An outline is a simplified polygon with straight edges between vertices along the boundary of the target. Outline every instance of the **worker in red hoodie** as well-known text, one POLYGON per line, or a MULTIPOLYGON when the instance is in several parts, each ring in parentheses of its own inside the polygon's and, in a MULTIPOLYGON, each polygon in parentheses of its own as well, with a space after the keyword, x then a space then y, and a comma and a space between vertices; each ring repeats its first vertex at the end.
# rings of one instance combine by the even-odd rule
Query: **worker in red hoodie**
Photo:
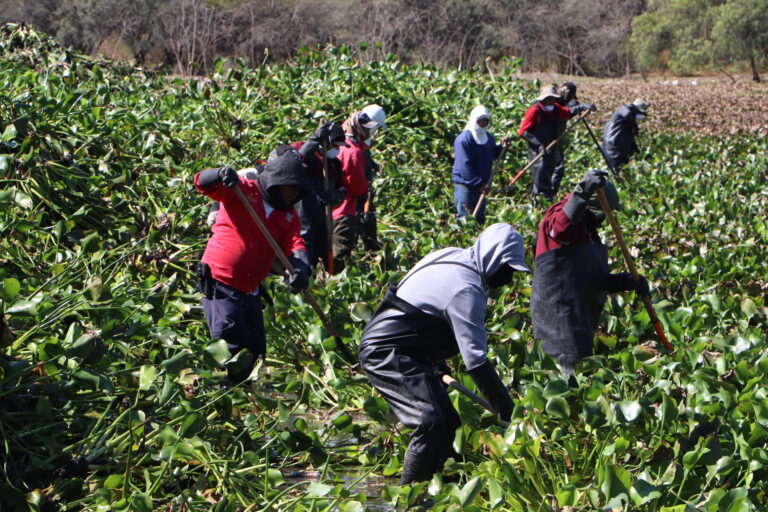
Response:
POLYGON ((370 149, 366 142, 371 136, 371 130, 378 127, 379 123, 371 118, 364 112, 355 112, 342 124, 346 137, 346 146, 339 147, 338 159, 341 165, 342 173, 342 185, 346 190, 346 196, 343 201, 334 208, 333 213, 334 224, 333 245, 334 268, 336 273, 343 269, 356 242, 359 234, 357 211, 357 200, 368 193, 369 183, 366 177, 366 152, 370 149))
MULTIPOLYGON (((221 209, 212 228, 213 234, 209 240, 198 268, 199 289, 204 294, 203 303, 205 317, 212 337, 223 339, 234 354, 245 348, 250 352, 253 361, 266 355, 266 343, 259 287, 267 275, 276 254, 233 189, 238 186, 296 269, 286 282, 294 294, 308 288, 310 267, 304 243, 300 235, 300 218, 293 205, 310 189, 301 155, 293 149, 288 149, 267 162, 263 170, 255 180, 242 178, 230 167, 207 169, 196 174, 194 181, 196 187, 202 194, 221 203, 221 209)), ((250 375, 250 366, 246 374, 231 376, 235 381, 250 375)))
POLYGON ((526 112, 518 132, 519 136, 528 142, 528 153, 529 161, 534 159, 538 154, 543 153, 542 157, 531 168, 533 185, 531 196, 535 200, 543 200, 550 203, 557 194, 562 178, 563 167, 557 165, 562 159, 559 146, 555 144, 548 150, 547 146, 559 136, 559 119, 568 119, 586 110, 595 110, 595 104, 579 104, 568 107, 561 106, 558 102, 561 97, 555 85, 551 84, 543 87, 535 103, 526 112))

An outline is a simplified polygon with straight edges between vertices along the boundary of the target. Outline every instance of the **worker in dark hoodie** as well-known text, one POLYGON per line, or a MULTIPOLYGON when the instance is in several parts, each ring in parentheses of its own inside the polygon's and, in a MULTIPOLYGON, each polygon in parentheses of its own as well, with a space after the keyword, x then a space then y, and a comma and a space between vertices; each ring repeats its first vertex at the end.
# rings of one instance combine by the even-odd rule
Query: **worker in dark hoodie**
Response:
POLYGON ((425 257, 397 284, 391 285, 384 299, 364 331, 359 352, 362 367, 372 384, 388 402, 400 421, 413 431, 403 466, 401 484, 426 480, 441 469, 445 461, 453 455, 452 444, 460 419, 441 381, 441 375, 447 372, 446 359, 460 353, 468 372, 479 389, 505 422, 510 420, 513 402, 488 356, 485 322, 488 289, 510 284, 514 271, 530 272, 524 261, 523 237, 508 224, 498 223, 490 226, 481 233, 474 245, 467 249, 452 247, 433 252, 425 257))
MULTIPOLYGON (((212 338, 224 339, 233 354, 247 348, 253 361, 266 355, 266 343, 259 287, 267 275, 275 258, 275 253, 233 188, 240 187, 248 201, 295 268, 295 273, 288 278, 287 284, 294 294, 307 288, 311 270, 304 242, 300 236, 300 219, 293 205, 310 189, 301 156, 294 150, 289 150, 269 160, 255 180, 240 177, 232 167, 206 169, 196 174, 194 180, 196 188, 203 194, 220 203, 221 207, 198 269, 199 290, 204 294, 203 305, 206 320, 212 338)), ((251 369, 239 376, 231 376, 236 380, 247 377, 251 369)))

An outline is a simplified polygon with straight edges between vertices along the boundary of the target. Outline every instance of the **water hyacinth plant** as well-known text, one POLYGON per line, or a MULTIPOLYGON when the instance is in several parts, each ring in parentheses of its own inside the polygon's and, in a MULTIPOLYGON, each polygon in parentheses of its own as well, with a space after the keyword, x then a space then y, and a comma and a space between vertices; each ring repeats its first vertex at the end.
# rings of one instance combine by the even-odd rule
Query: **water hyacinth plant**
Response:
MULTIPOLYGON (((270 280, 274 305, 266 310, 268 357, 255 371, 253 385, 225 386, 225 372, 244 364, 219 340, 210 340, 194 287, 194 266, 207 242, 206 203, 190 183, 195 172, 214 165, 249 166, 278 143, 305 139, 322 119, 341 120, 350 112, 375 101, 386 109, 390 128, 380 133, 373 152, 384 168, 376 182, 382 251, 356 254, 358 262, 336 277, 319 276, 312 290, 347 344, 354 346, 387 285, 433 248, 469 245, 480 230, 471 218, 457 223, 452 214, 451 182, 452 142, 474 104, 483 103, 494 113, 494 133, 514 134, 534 89, 514 78, 516 61, 492 77, 484 71, 441 71, 429 66, 403 66, 395 57, 360 65, 349 47, 305 52, 291 66, 223 66, 205 80, 173 78, 79 54, 26 27, 8 24, 0 29, 0 330, 0 502, 3 510, 339 510, 345 512, 431 506, 431 510, 619 510, 737 512, 768 507, 765 483, 768 476, 767 315, 766 138, 750 135, 717 138, 670 128, 643 134, 643 151, 617 181, 625 211, 618 217, 640 270, 654 285, 653 301, 675 352, 658 351, 648 317, 632 294, 613 296, 605 307, 595 351, 577 370, 578 388, 570 388, 532 338, 529 309, 530 278, 524 275, 496 293, 489 308, 490 354, 517 404, 508 429, 463 396, 451 393, 464 422, 453 443, 461 459, 450 461, 443 476, 414 486, 395 486, 409 437, 362 375, 339 359, 333 341, 302 297, 288 294, 279 278, 270 280)), ((488 217, 512 223, 531 241, 543 212, 530 205, 523 184, 508 196, 491 194, 488 217)), ((577 129, 569 138, 566 181, 574 184, 586 169, 603 165, 587 134, 577 129)), ((525 164, 523 143, 511 147, 506 178, 525 164)), ((615 268, 624 264, 608 230, 603 231, 615 268)), ((455 377, 472 389, 456 359, 455 377)))

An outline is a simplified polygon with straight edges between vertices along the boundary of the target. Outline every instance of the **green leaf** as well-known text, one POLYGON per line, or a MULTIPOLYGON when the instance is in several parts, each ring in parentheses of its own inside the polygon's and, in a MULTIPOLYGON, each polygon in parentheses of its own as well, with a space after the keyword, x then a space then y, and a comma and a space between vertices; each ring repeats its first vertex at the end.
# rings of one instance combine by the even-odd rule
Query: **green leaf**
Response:
POLYGON ((148 365, 144 365, 140 367, 139 380, 139 389, 145 391, 150 389, 155 380, 157 376, 157 372, 154 366, 148 365))
POLYGON ((489 479, 487 484, 488 488, 488 494, 490 505, 492 509, 496 509, 501 506, 505 499, 505 495, 504 491, 498 481, 494 479, 489 479))
POLYGON ((632 486, 632 481, 631 474, 625 469, 617 465, 611 464, 605 464, 598 467, 598 476, 600 484, 600 489, 608 502, 629 498, 629 493, 632 486))
POLYGON ((281 471, 277 469, 271 468, 267 468, 267 478, 272 486, 276 486, 285 481, 284 477, 281 471))
POLYGON ((115 489, 120 488, 122 484, 123 478, 121 474, 112 474, 105 479, 103 486, 108 489, 115 489))
POLYGON ((636 400, 631 401, 622 401, 618 403, 618 407, 625 420, 628 422, 634 421, 640 414, 642 409, 640 403, 636 400))
POLYGON ((642 479, 637 479, 634 483, 630 491, 630 497, 636 506, 642 505, 659 497, 662 493, 655 486, 642 479))
POLYGON ((14 124, 10 124, 6 126, 4 131, 2 135, 2 142, 5 143, 9 142, 16 138, 17 134, 16 128, 14 124))
POLYGON ((570 417, 570 408, 567 402, 563 397, 559 396, 554 396, 547 401, 545 409, 548 414, 557 418, 566 419, 570 417))
POLYGON ((484 488, 484 480, 478 477, 474 477, 462 487, 458 494, 459 501, 462 507, 467 507, 477 496, 484 488))
POLYGON ((35 314, 37 304, 29 300, 20 300, 16 302, 6 310, 6 313, 10 315, 27 315, 31 316, 35 314))
POLYGON ((741 310, 744 315, 745 319, 751 319, 757 311, 757 308, 753 300, 749 298, 745 298, 747 299, 742 300, 740 304, 741 310))
POLYGON ((219 340, 210 344, 204 349, 207 356, 210 356, 215 365, 223 365, 231 356, 227 343, 223 340, 219 340))
POLYGON ((141 493, 136 493, 131 496, 130 501, 130 510, 137 512, 153 512, 153 503, 151 498, 147 494, 141 493))
POLYGON ((180 434, 185 437, 191 437, 201 432, 206 428, 207 422, 205 416, 197 412, 191 412, 186 414, 182 420, 180 428, 180 434))
POLYGON ((558 507, 562 509, 566 507, 576 507, 578 503, 579 495, 578 489, 572 484, 566 484, 557 491, 556 496, 558 507))
POLYGON ((0 296, 7 302, 12 301, 18 294, 21 288, 20 283, 17 279, 13 278, 4 278, 0 284, 0 296))
POLYGON ((307 487, 307 491, 311 496, 321 497, 325 496, 330 493, 333 487, 328 485, 317 482, 313 482, 307 487))

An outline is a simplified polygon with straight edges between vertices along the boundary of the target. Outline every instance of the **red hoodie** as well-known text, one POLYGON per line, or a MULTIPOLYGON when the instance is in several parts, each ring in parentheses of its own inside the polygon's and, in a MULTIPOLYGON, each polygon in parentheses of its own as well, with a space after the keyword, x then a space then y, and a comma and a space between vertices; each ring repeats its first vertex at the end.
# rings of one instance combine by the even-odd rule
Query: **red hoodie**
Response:
POLYGON ((357 210, 357 197, 365 194, 368 190, 368 182, 365 176, 365 152, 369 147, 363 142, 355 142, 351 139, 347 138, 346 143, 350 145, 347 147, 341 146, 339 154, 337 158, 341 162, 342 174, 342 186, 346 187, 347 193, 345 200, 334 208, 333 213, 333 218, 335 219, 345 215, 354 215, 357 210))
MULTIPOLYGON (((275 257, 275 253, 242 203, 233 189, 217 184, 206 189, 199 187, 199 172, 194 179, 196 188, 205 195, 222 204, 216 222, 212 228, 213 234, 207 244, 202 260, 210 266, 212 277, 236 289, 246 293, 255 291, 267 275, 275 257)), ((298 250, 307 250, 300 235, 300 218, 293 206, 287 211, 273 209, 267 219, 265 204, 256 180, 240 178, 240 187, 254 209, 287 256, 298 250)))

